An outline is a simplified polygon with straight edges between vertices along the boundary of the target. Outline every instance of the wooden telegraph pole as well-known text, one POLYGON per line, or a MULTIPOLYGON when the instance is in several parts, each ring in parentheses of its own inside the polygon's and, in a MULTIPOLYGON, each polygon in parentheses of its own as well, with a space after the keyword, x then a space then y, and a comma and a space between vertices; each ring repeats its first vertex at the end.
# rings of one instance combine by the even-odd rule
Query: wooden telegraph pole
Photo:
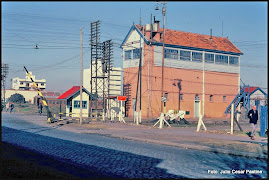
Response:
POLYGON ((80 125, 82 125, 82 87, 83 79, 83 75, 82 70, 83 72, 83 55, 82 40, 82 28, 80 28, 80 41, 81 49, 80 47, 81 51, 81 55, 80 53, 81 58, 81 62, 80 77, 80 125))

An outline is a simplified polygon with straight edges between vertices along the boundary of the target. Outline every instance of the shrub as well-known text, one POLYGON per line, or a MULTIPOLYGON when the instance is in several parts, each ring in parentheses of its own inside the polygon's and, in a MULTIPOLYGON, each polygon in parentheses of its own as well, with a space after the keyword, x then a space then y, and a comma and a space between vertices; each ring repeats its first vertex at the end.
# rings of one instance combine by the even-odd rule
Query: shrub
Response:
POLYGON ((10 96, 12 97, 8 98, 9 103, 10 102, 17 103, 24 103, 25 101, 25 99, 23 95, 16 93, 12 95, 10 96))

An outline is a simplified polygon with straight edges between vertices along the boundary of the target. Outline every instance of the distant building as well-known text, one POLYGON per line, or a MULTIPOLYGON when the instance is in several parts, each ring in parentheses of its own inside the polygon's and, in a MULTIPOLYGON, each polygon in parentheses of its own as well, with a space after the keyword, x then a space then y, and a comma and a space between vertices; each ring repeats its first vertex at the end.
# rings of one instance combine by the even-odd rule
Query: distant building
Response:
MULTIPOLYGON (((19 77, 15 78, 12 79, 12 89, 19 90, 30 90, 34 89, 34 86, 31 80, 27 74, 27 72, 25 78, 26 79, 20 79, 19 77)), ((36 79, 34 75, 32 75, 32 72, 28 72, 30 73, 32 78, 41 91, 46 89, 46 80, 44 79, 39 79, 41 80, 36 79)))
MULTIPOLYGON (((168 29, 165 29, 164 71, 164 80, 163 93, 168 93, 166 105, 166 112, 169 110, 184 110, 190 112, 184 116, 187 118, 198 118, 203 111, 203 70, 204 68, 205 96, 205 106, 204 110, 206 118, 214 118, 225 117, 224 111, 240 90, 240 57, 243 53, 227 38, 168 29)), ((137 76, 139 64, 140 54, 142 55, 142 95, 141 100, 142 108, 142 117, 150 117, 155 118, 160 116, 161 110, 161 101, 163 94, 161 94, 162 82, 163 33, 163 29, 159 28, 159 21, 155 21, 151 32, 151 24, 141 26, 133 24, 123 41, 121 45, 123 52, 123 66, 124 70, 123 81, 123 90, 128 99, 126 103, 126 115, 133 116, 137 85, 137 76)))
MULTIPOLYGON (((44 91, 43 90, 42 95, 47 101, 48 106, 51 107, 60 107, 61 104, 62 109, 64 109, 66 105, 66 100, 59 100, 58 98, 61 94, 62 93, 55 91, 57 92, 51 91, 44 91)), ((38 95, 34 97, 34 104, 38 106, 41 103, 43 106, 42 102, 42 98, 38 95)))

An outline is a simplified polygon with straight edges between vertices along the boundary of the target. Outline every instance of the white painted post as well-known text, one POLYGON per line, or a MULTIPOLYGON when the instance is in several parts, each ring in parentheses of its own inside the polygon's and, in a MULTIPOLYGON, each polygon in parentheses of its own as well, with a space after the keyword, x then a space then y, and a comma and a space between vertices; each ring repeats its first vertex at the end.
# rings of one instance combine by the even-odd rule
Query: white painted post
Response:
POLYGON ((199 114, 199 118, 196 132, 199 132, 201 124, 201 118, 202 118, 201 114, 199 114))
POLYGON ((118 116, 120 122, 121 122, 122 114, 122 101, 120 101, 121 106, 120 104, 119 118, 118 116))
POLYGON ((238 106, 237 117, 237 122, 239 122, 241 114, 241 104, 240 102, 238 106))
POLYGON ((102 115, 103 121, 105 121, 105 117, 104 108, 103 110, 103 114, 102 115))
POLYGON ((141 109, 139 112, 139 123, 143 122, 141 120, 141 109))
POLYGON ((203 119, 203 117, 201 113, 199 113, 199 118, 196 132, 198 132, 200 130, 201 124, 206 132, 207 130, 207 129, 202 119, 203 119))
POLYGON ((233 130, 234 118, 234 103, 232 103, 231 108, 231 134, 233 134, 233 130))
POLYGON ((121 105, 119 115, 119 121, 125 123, 125 122, 122 116, 123 116, 122 113, 122 102, 121 100, 121 105))
POLYGON ((160 122, 159 128, 162 129, 163 127, 164 117, 164 113, 161 113, 160 122))

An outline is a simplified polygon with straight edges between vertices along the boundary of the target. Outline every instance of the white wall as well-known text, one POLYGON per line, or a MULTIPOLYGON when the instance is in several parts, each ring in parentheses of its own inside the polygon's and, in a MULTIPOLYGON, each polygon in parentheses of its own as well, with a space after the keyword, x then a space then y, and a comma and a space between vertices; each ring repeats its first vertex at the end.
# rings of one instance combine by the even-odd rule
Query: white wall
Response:
MULTIPOLYGON (((6 91, 5 96, 6 100, 12 95, 17 93, 23 95, 25 99, 25 101, 29 101, 30 103, 30 100, 32 105, 34 102, 34 97, 38 95, 38 91, 34 90, 18 90, 10 89, 6 89, 6 91)), ((2 91, 1 95, 3 98, 3 88, 2 91)))
MULTIPOLYGON (((133 30, 129 35, 129 36, 126 41, 124 45, 122 46, 123 50, 123 68, 138 67, 139 65, 139 59, 124 60, 125 55, 124 52, 124 51, 133 49, 140 48, 140 37, 139 33, 135 30, 133 30)), ((144 41, 141 37, 141 41, 142 53, 143 55, 144 47, 144 41)), ((142 65, 143 67, 144 58, 142 54, 142 65)))
MULTIPOLYGON (((89 95, 87 93, 83 92, 82 95, 82 101, 87 101, 87 107, 86 109, 82 109, 82 117, 89 117, 89 95)), ((71 115, 73 116, 71 117, 80 117, 80 108, 74 108, 74 101, 80 101, 80 95, 79 92, 77 96, 74 96, 73 100, 72 98, 72 113, 75 113, 71 115)))

